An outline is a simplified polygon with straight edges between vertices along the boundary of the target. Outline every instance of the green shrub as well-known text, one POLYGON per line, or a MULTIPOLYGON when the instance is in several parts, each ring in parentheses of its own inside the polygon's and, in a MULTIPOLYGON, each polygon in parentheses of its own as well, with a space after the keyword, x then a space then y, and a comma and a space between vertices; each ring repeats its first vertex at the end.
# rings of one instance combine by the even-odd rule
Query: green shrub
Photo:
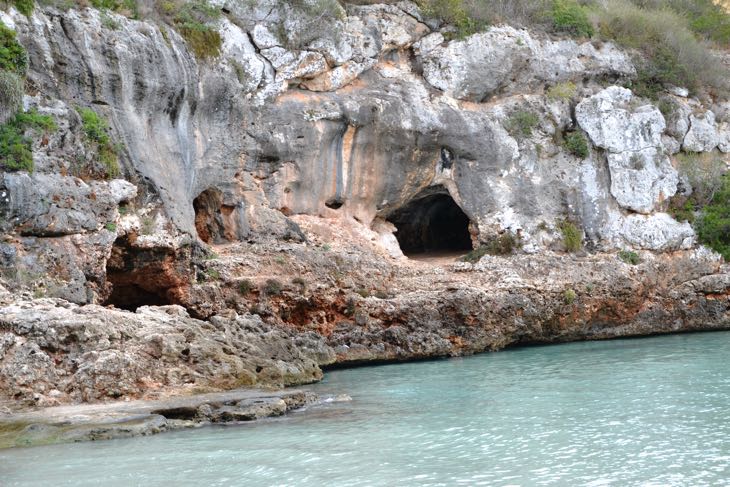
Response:
POLYGON ((462 39, 483 29, 488 24, 485 20, 478 17, 468 10, 467 4, 462 0, 430 0, 420 2, 424 13, 426 16, 440 19, 444 22, 455 27, 455 32, 452 38, 462 39))
POLYGON ((719 89, 725 85, 726 72, 719 60, 695 35, 689 28, 687 17, 667 7, 668 2, 644 2, 646 6, 637 5, 627 0, 611 0, 595 10, 601 35, 608 40, 612 40, 625 47, 636 49, 643 55, 636 59, 638 78, 635 89, 640 95, 655 98, 658 91, 666 85, 684 86, 692 90, 696 90, 699 82, 719 89))
POLYGON ((723 183, 722 176, 726 169, 726 164, 722 156, 716 153, 680 153, 676 157, 679 174, 683 176, 688 181, 692 188, 692 201, 698 208, 709 204, 712 200, 716 191, 720 189, 723 183))
POLYGON ((130 18, 139 19, 139 6, 137 0, 90 0, 91 5, 98 10, 107 10, 116 12, 130 18))
POLYGON ((94 110, 86 108, 79 108, 78 111, 81 117, 84 132, 89 139, 102 145, 110 143, 110 137, 107 131, 109 130, 109 126, 106 120, 98 115, 94 110))
POLYGON ((116 232, 117 228, 117 227, 116 223, 112 222, 109 222, 105 224, 105 229, 111 232, 116 232))
POLYGON ((509 255, 521 247, 522 242, 519 236, 510 232, 506 232, 493 237, 475 249, 459 259, 465 262, 476 263, 486 255, 491 255, 500 256, 509 255))
POLYGON ((238 291, 240 295, 245 296, 247 295, 253 290, 254 286, 253 282, 247 279, 242 279, 238 284, 238 291))
POLYGON ((624 262, 631 265, 638 265, 640 262, 640 258, 638 254, 633 251, 629 251, 623 250, 618 253, 619 258, 624 262))
POLYGON ((563 238, 563 244, 567 252, 576 252, 582 249, 582 243, 583 235, 581 230, 573 223, 566 220, 567 221, 560 222, 558 226, 563 238))
POLYGON ((512 137, 519 138, 526 138, 531 136, 533 132, 533 129, 537 127, 539 123, 539 117, 535 114, 531 112, 522 110, 514 113, 508 119, 505 127, 512 137))
POLYGON ((22 171, 33 172, 32 139, 25 134, 29 131, 36 133, 47 133, 56 129, 56 124, 51 116, 38 114, 34 109, 28 112, 18 112, 15 116, 0 127, 0 166, 6 171, 22 171))
POLYGON ((575 290, 571 289, 564 290, 563 297, 566 304, 571 305, 574 303, 577 298, 577 294, 575 290))
POLYGON ((730 260, 730 175, 726 174, 721 179, 722 183, 721 186, 714 195, 710 203, 702 209, 700 214, 695 223, 695 227, 700 243, 705 244, 722 255, 726 260, 730 260))
POLYGON ((682 4, 680 7, 688 18, 690 23, 690 28, 695 32, 702 35, 707 39, 718 43, 726 45, 730 44, 730 13, 721 6, 718 2, 711 0, 701 0, 683 1, 677 2, 676 0, 671 3, 678 3, 682 4))
POLYGON ((118 30, 121 26, 119 22, 107 13, 103 12, 100 16, 100 20, 103 27, 110 30, 118 30))
POLYGON ((554 0, 551 11, 551 17, 554 29, 559 32, 564 32, 574 36, 583 37, 591 37, 594 32, 593 26, 589 20, 585 9, 574 0, 554 0))
POLYGON ((566 150, 573 155, 581 159, 587 158, 589 154, 589 146, 586 138, 580 131, 574 131, 566 134, 563 139, 563 145, 566 150))
POLYGON ((275 296, 281 294, 283 289, 282 283, 275 279, 268 279, 264 284, 263 288, 264 294, 271 296, 275 296))
POLYGON ((25 50, 17 41, 15 32, 0 22, 0 70, 9 71, 23 76, 27 69, 27 55, 25 50))
POLYGON ((486 245, 481 245, 475 249, 474 249, 460 259, 465 262, 475 263, 479 261, 483 257, 490 254, 486 245))
POLYGON ((680 222, 685 221, 689 222, 691 225, 695 220, 695 213, 697 206, 693 201, 691 197, 689 198, 677 195, 675 195, 670 201, 668 211, 674 219, 680 222))
POLYGON ((220 18, 220 10, 203 0, 195 0, 187 2, 166 1, 161 4, 162 10, 169 18, 197 58, 201 60, 218 57, 222 46, 222 39, 219 32, 208 24, 220 18))
POLYGON ((34 0, 13 0, 14 5, 19 12, 27 17, 31 16, 33 12, 35 7, 34 0))
POLYGON ((103 168, 105 177, 112 179, 118 177, 120 173, 120 169, 118 160, 118 156, 121 149, 120 146, 113 144, 109 131, 109 125, 107 121, 93 110, 86 108, 77 108, 81 117, 83 130, 87 140, 96 149, 99 159, 99 161, 103 168))
POLYGON ((178 30, 187 43, 190 48, 198 59, 202 60, 210 58, 215 58, 219 56, 222 44, 222 39, 218 31, 204 24, 187 23, 178 27, 178 30))
POLYGON ((572 82, 563 82, 553 86, 548 89, 547 94, 548 99, 555 101, 567 101, 572 99, 576 95, 577 91, 576 85, 572 82))
POLYGON ((657 107, 667 121, 672 118, 675 114, 677 109, 676 103, 669 98, 663 98, 658 100, 657 107))

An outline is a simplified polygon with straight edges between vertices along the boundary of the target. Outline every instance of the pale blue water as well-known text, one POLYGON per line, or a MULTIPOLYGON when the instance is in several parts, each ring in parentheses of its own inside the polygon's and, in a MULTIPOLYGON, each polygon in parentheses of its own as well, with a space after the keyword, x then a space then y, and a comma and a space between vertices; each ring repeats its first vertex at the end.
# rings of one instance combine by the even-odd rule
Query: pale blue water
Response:
POLYGON ((0 451, 0 486, 15 486, 331 486, 616 485, 697 486, 730 484, 730 333, 724 332, 516 349, 469 358, 334 371, 315 389, 322 394, 349 393, 354 401, 315 408, 277 420, 239 426, 208 428, 125 440, 0 451))

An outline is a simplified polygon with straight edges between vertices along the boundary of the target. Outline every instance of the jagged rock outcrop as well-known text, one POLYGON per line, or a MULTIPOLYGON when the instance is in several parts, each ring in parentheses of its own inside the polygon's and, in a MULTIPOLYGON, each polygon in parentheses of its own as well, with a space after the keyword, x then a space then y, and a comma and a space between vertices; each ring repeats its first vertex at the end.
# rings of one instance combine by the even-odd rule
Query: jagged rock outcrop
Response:
POLYGON ((664 118, 657 108, 647 104, 632 107, 633 95, 630 90, 618 87, 610 87, 578 104, 576 108, 576 117, 579 124, 588 134, 594 144, 608 152, 607 158, 611 177, 611 192, 620 206, 641 213, 651 213, 656 205, 673 196, 677 189, 678 176, 668 157, 664 154, 661 136, 666 126, 664 118))
POLYGON ((51 405, 70 402, 87 402, 120 397, 141 397, 168 392, 218 390, 246 386, 283 386, 306 383, 322 379, 320 367, 334 361, 334 355, 325 345, 321 337, 311 334, 295 334, 264 324, 258 317, 219 316, 206 323, 193 319, 179 306, 143 308, 134 313, 93 306, 79 307, 63 301, 46 300, 20 301, 0 307, 0 390, 11 391, 17 405, 51 405))
POLYGON ((635 69, 628 55, 608 42, 598 49, 588 42, 581 44, 571 40, 552 41, 535 39, 526 31, 506 26, 500 26, 483 33, 476 34, 463 41, 445 43, 442 34, 435 33, 422 40, 417 47, 422 57, 423 75, 429 84, 455 98, 479 102, 488 100, 496 95, 519 93, 529 93, 544 85, 576 80, 603 77, 618 79, 635 75, 635 69))

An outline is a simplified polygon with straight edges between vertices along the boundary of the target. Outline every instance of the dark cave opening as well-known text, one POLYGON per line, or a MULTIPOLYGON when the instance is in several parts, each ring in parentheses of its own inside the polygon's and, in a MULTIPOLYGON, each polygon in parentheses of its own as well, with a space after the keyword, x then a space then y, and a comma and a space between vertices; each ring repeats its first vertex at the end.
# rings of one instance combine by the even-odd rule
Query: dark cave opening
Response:
POLYGON ((413 254, 439 252, 471 251, 473 247, 469 227, 470 221, 468 217, 443 187, 431 189, 428 194, 417 196, 405 205, 391 213, 387 219, 397 227, 396 237, 402 250, 405 254, 413 254))
POLYGON ((225 218, 232 212, 233 208, 223 205, 223 195, 220 190, 213 188, 209 188, 202 192, 193 200, 193 204, 195 215, 195 225, 199 238, 206 243, 211 244, 219 244, 232 240, 227 229, 225 218))
POLYGON ((106 270, 106 280, 111 289, 104 304, 127 310, 134 311, 141 306, 149 305, 158 306, 174 304, 180 304, 177 298, 177 291, 185 284, 176 268, 175 257, 168 249, 142 249, 134 247, 126 236, 117 238, 113 245, 111 255, 107 261, 106 270))

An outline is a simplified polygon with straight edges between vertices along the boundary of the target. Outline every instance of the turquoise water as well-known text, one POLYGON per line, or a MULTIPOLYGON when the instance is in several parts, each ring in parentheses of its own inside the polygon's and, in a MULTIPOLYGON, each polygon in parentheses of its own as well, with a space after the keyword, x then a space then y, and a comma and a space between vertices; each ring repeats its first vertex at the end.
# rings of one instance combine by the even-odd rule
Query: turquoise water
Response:
POLYGON ((510 485, 669 486, 730 485, 730 333, 724 332, 525 348, 467 358, 335 371, 328 373, 325 382, 314 387, 321 395, 347 393, 354 401, 314 407, 286 418, 239 426, 213 427, 134 439, 0 451, 0 486, 274 486, 441 486, 510 485))

